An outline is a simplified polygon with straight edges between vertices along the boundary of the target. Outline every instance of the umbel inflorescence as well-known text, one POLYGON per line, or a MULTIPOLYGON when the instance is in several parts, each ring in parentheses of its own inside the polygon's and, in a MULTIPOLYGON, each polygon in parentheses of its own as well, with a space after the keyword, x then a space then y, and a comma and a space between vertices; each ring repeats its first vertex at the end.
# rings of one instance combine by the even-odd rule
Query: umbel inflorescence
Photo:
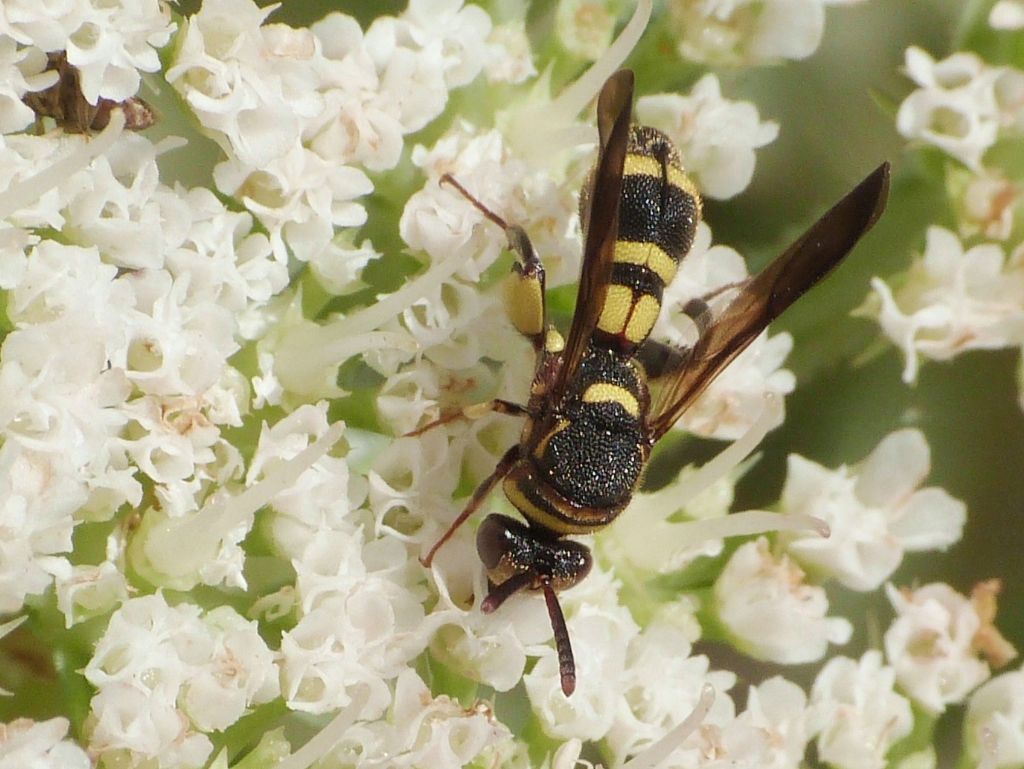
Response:
MULTIPOLYGON (((805 373, 786 367, 793 345, 814 345, 833 366, 857 370, 871 355, 898 347, 908 384, 969 349, 1018 348, 1024 341, 1024 282, 1015 142, 1024 123, 1024 74, 1011 55, 1024 10, 1009 0, 965 16, 962 50, 927 52, 908 37, 904 62, 880 62, 876 109, 907 142, 889 206, 904 236, 897 251, 884 224, 864 250, 878 269, 858 286, 861 343, 852 348, 840 319, 853 307, 828 306, 823 326, 761 335, 678 422, 661 466, 616 525, 586 541, 596 555, 590 577, 561 596, 580 671, 576 693, 564 697, 543 599, 519 596, 491 615, 478 611, 487 588, 468 525, 425 570, 418 562, 521 429, 519 420, 494 413, 402 438, 445 412, 496 397, 525 403, 533 355, 504 317, 500 283, 510 264, 503 234, 441 177, 448 173, 508 221, 523 226, 544 259, 555 319, 568 320, 580 265, 579 196, 595 151, 593 97, 624 61, 637 71, 636 120, 667 132, 707 200, 738 199, 758 173, 759 152, 789 130, 829 131, 839 152, 856 129, 811 113, 800 127, 763 119, 745 79, 772 63, 783 78, 819 47, 825 26, 849 28, 872 4, 817 0, 714 3, 574 0, 545 4, 416 0, 392 16, 367 1, 300 25, 291 6, 259 8, 249 0, 207 0, 191 11, 158 2, 22 2, 0 6, 0 335, 0 684, 6 688, 0 767, 402 767, 632 765, 797 767, 811 761, 843 769, 951 765, 1024 766, 1024 681, 1012 645, 995 626, 1000 573, 974 585, 896 574, 908 554, 949 549, 970 525, 965 504, 933 473, 928 414, 909 412, 840 460, 789 453, 777 498, 752 511, 733 504, 759 436, 787 423, 784 404, 805 373), (672 455, 735 441, 717 461, 680 470, 672 455), (927 193, 929 219, 899 218, 927 193), (871 603, 870 618, 847 608, 852 593, 871 603)), ((666 296, 653 336, 676 346, 693 342, 695 326, 678 308, 753 273, 740 253, 712 237, 722 208, 710 211, 666 296)), ((865 421, 853 402, 847 420, 817 418, 801 426, 832 443, 865 421)), ((881 149, 838 186, 845 188, 884 158, 881 149)), ((782 200, 767 200, 758 216, 777 220, 782 200)), ((784 172, 802 178, 812 161, 789 161, 784 172)), ((486 509, 512 511, 496 493, 486 509)))

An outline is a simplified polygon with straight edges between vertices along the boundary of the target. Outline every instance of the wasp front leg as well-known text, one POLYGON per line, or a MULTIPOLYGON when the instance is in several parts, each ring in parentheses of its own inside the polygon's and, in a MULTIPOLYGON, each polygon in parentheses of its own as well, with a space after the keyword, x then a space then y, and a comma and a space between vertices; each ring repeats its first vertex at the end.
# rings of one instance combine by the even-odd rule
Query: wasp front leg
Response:
POLYGON ((516 416, 528 415, 529 411, 523 406, 513 402, 500 399, 492 399, 492 400, 474 404, 449 412, 417 429, 406 433, 403 437, 416 437, 439 426, 463 419, 472 420, 481 418, 492 412, 516 416))
POLYGON ((509 449, 499 461, 492 472, 476 489, 465 507, 443 534, 420 560, 422 566, 429 567, 438 549, 446 543, 463 523, 477 510, 491 492, 508 474, 521 456, 521 447, 517 444, 509 449))

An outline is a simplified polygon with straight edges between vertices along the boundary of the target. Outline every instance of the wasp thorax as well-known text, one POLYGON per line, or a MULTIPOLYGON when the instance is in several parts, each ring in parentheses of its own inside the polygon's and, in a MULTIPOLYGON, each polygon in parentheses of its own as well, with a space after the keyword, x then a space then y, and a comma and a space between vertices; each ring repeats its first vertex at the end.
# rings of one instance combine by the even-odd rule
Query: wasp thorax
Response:
POLYGON ((557 591, 571 587, 587 576, 593 564, 589 549, 581 543, 549 536, 510 517, 492 514, 483 521, 477 533, 477 549, 491 583, 498 586, 519 575, 528 575, 534 578, 523 583, 524 589, 538 589, 542 580, 548 580, 552 588, 557 591))

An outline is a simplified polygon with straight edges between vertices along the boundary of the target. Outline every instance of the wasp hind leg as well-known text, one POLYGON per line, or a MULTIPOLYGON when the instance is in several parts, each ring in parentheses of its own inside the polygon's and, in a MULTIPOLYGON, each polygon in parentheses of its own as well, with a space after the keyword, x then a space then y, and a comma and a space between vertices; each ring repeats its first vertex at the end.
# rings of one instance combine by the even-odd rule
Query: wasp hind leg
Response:
MULTIPOLYGON (((679 370, 688 363, 693 352, 694 346, 679 347, 647 339, 638 351, 637 355, 644 367, 645 372, 650 380, 655 380, 679 370)), ((681 308, 682 313, 690 318, 696 328, 698 340, 704 336, 713 323, 713 313, 709 302, 724 292, 742 287, 746 281, 740 281, 721 286, 700 297, 691 298, 681 308)))

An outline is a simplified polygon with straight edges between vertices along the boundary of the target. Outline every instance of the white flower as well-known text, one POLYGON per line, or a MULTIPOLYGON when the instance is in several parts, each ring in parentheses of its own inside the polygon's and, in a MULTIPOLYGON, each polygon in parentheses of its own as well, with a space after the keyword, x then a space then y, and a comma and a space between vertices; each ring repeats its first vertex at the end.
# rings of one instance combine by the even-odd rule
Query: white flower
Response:
POLYGON ((809 737, 807 725, 807 696, 799 686, 779 676, 775 676, 749 689, 746 710, 736 718, 739 723, 765 732, 767 745, 762 758, 758 765, 762 769, 785 769, 801 765, 809 737))
POLYGON ((5 724, 0 724, 0 769, 90 769, 93 765, 85 751, 72 741, 66 738, 70 724, 66 718, 54 718, 40 722, 19 718, 5 724))
POLYGON ((36 119, 33 111, 21 99, 27 92, 43 90, 53 84, 57 76, 55 72, 44 72, 47 65, 47 57, 43 51, 34 47, 21 47, 10 37, 0 35, 0 133, 6 134, 22 130, 30 125, 36 119))
MULTIPOLYGON (((352 477, 345 459, 329 455, 321 457, 286 488, 274 496, 270 503, 275 514, 269 520, 269 533, 278 551, 289 559, 299 557, 314 539, 330 531, 353 531, 355 525, 347 519, 362 501, 365 495, 365 481, 352 477)), ((246 473, 246 483, 251 487, 291 462, 328 428, 325 404, 315 406, 306 404, 271 426, 263 424, 255 452, 246 473)))
POLYGON ((640 97, 636 105, 636 115, 639 122, 657 127, 666 132, 681 152, 688 170, 696 179, 702 193, 710 198, 727 199, 743 191, 749 184, 754 171, 755 150, 774 141, 778 134, 778 125, 771 121, 761 122, 756 106, 750 102, 725 100, 722 96, 718 77, 709 73, 696 83, 687 97, 674 94, 661 94, 640 97))
POLYGON ((537 75, 529 40, 526 33, 524 20, 497 25, 492 29, 489 39, 489 52, 485 65, 485 72, 488 80, 492 82, 517 84, 537 75))
MULTIPOLYGON (((619 704, 620 690, 613 682, 622 680, 628 644, 638 630, 627 609, 617 606, 606 609, 587 603, 566 620, 576 660, 577 684, 573 695, 567 698, 561 691, 557 655, 553 647, 545 648, 533 669, 522 678, 535 713, 547 734, 560 739, 573 738, 599 740, 611 729, 619 704)), ((596 578, 592 573, 588 581, 596 578)))
POLYGON ((1019 0, 1000 0, 993 5, 990 11, 988 20, 990 25, 995 29, 1002 30, 1015 30, 1024 27, 1024 4, 1019 0))
MULTIPOLYGON (((795 383, 792 373, 781 367, 792 346, 792 338, 784 333, 769 338, 766 333, 758 337, 713 382, 677 422, 676 427, 705 437, 734 440, 745 434, 764 412, 766 395, 773 394, 782 402, 782 397, 793 390, 795 383)), ((748 274, 745 262, 738 252, 727 246, 712 243, 712 232, 706 224, 700 223, 694 242, 675 279, 664 291, 663 306, 667 311, 661 313, 655 325, 653 337, 678 347, 687 347, 695 342, 696 332, 693 322, 679 311, 688 301, 717 289, 746 279, 748 274)), ((712 311, 720 304, 728 302, 733 293, 725 290, 720 297, 711 301, 712 311)), ((782 422, 784 411, 780 408, 776 425, 782 422)))
POLYGON ((440 139, 429 151, 420 145, 415 148, 412 157, 414 163, 426 171, 428 177, 423 189, 413 194, 405 205, 400 222, 400 233, 404 242, 412 248, 424 251, 436 262, 456 254, 462 255, 458 275, 468 281, 476 282, 483 271, 495 261, 505 246, 504 234, 455 189, 438 181, 444 173, 450 173, 471 193, 510 222, 522 223, 525 217, 522 199, 526 167, 512 156, 500 133, 496 130, 480 133, 464 123, 440 139))
MULTIPOLYGON (((978 234, 986 238, 996 240, 1007 240, 1011 235, 1014 224, 1014 215, 1020 201, 1020 190, 1000 169, 983 169, 980 173, 967 176, 962 183, 962 190, 959 194, 958 214, 960 235, 963 239, 978 234)), ((960 180, 955 173, 949 173, 952 190, 956 195, 960 180)))
POLYGON ((507 728, 496 719, 490 707, 482 701, 466 709, 448 696, 432 697, 425 684, 413 670, 407 669, 396 680, 393 705, 386 719, 372 723, 358 723, 347 729, 331 753, 340 764, 325 761, 324 766, 348 764, 355 758, 359 767, 393 767, 397 769, 416 769, 420 767, 435 769, 455 769, 478 764, 492 766, 506 765, 512 751, 511 736, 507 728))
POLYGON ((1013 68, 996 68, 988 66, 975 54, 958 52, 937 63, 925 50, 912 46, 906 50, 905 61, 908 75, 920 86, 900 104, 896 120, 897 128, 903 136, 932 144, 976 171, 980 169, 981 158, 996 140, 1001 124, 1014 124, 1019 118, 1019 103, 1015 100, 1007 104, 999 84, 1002 79, 1013 76, 1013 68))
MULTIPOLYGON (((715 702, 704 724, 723 726, 734 718, 734 706, 726 692, 734 686, 736 676, 728 671, 711 671, 707 656, 691 654, 691 643, 695 638, 685 617, 690 613, 680 607, 667 606, 641 633, 630 640, 621 682, 617 687, 621 693, 613 724, 605 738, 619 765, 626 757, 638 754, 684 720, 695 707, 705 684, 710 684, 716 692, 715 702), (673 617, 673 613, 681 613, 683 617, 673 617)), ((685 748, 692 748, 697 740, 693 737, 685 742, 685 748)))
POLYGON ((787 478, 780 503, 783 512, 811 515, 826 521, 832 534, 827 538, 801 533, 783 534, 788 551, 803 564, 821 574, 833 577, 847 587, 859 591, 875 590, 895 571, 907 551, 943 550, 960 539, 966 516, 965 505, 937 487, 919 488, 930 470, 930 451, 923 435, 917 430, 902 430, 885 437, 854 472, 844 465, 833 471, 794 454, 789 457, 787 478))
POLYGON ((189 660, 192 669, 179 696, 180 706, 197 728, 205 732, 225 730, 245 714, 250 706, 268 702, 279 695, 278 671, 274 665, 274 655, 260 636, 255 622, 247 621, 228 606, 219 606, 202 617, 209 636, 208 644, 200 651, 192 647, 189 660))
POLYGON ((943 583, 933 583, 913 590, 898 590, 890 584, 886 586, 886 592, 897 614, 884 637, 886 654, 902 689, 933 713, 942 713, 947 705, 961 702, 970 691, 989 677, 989 665, 977 657, 980 651, 976 643, 986 622, 979 614, 979 606, 943 583))
POLYGON ((58 607, 64 615, 66 628, 93 617, 106 615, 128 599, 128 584, 124 574, 112 560, 106 560, 98 565, 74 565, 68 577, 59 577, 55 582, 58 607))
POLYGON ((555 32, 560 43, 573 55, 589 61, 597 60, 608 47, 612 39, 616 18, 609 10, 608 3, 600 0, 564 0, 558 4, 555 21, 555 32))
POLYGON ((829 643, 847 643, 852 632, 852 626, 846 619, 827 616, 828 600, 823 588, 806 583, 801 569, 785 555, 773 556, 764 537, 745 543, 734 552, 713 586, 714 611, 737 647, 754 657, 786 664, 794 664, 814 661, 824 657, 829 643))
POLYGON ((100 97, 119 102, 135 95, 140 85, 140 72, 156 72, 160 67, 157 49, 167 44, 175 27, 168 8, 157 0, 114 1, 109 3, 89 2, 65 2, 40 4, 29 0, 13 0, 0 7, 0 32, 22 44, 34 46, 44 51, 67 51, 68 62, 80 70, 82 93, 88 102, 95 105, 100 97))
POLYGON ((671 0, 669 8, 673 30, 679 38, 678 51, 684 57, 700 63, 719 64, 761 64, 784 59, 802 59, 811 55, 818 47, 824 30, 824 9, 822 0, 730 0, 723 2, 705 2, 701 0, 671 0))
POLYGON ((894 691, 895 674, 892 669, 883 665, 881 652, 868 650, 859 661, 844 657, 833 658, 820 671, 812 688, 808 716, 809 731, 817 736, 818 755, 821 761, 839 769, 884 769, 889 748, 912 731, 913 719, 910 703, 894 691))
POLYGON ((996 677, 979 687, 969 699, 965 720, 966 751, 975 765, 992 767, 998 769, 1020 766, 1024 761, 1024 671, 1016 670, 996 677))
POLYGON ((937 360, 949 360, 962 351, 973 349, 993 349, 1021 344, 1024 339, 1024 272, 1021 255, 1016 253, 1008 263, 998 245, 984 243, 965 250, 954 233, 934 225, 928 229, 925 252, 922 258, 914 262, 895 292, 878 277, 871 281, 881 305, 877 315, 883 332, 900 347, 907 359, 902 378, 908 383, 916 380, 919 356, 937 360))
POLYGON ((464 4, 464 0, 411 0, 405 12, 399 19, 400 34, 407 35, 419 46, 425 50, 437 45, 441 47, 445 77, 448 87, 457 87, 465 85, 472 81, 483 67, 487 50, 486 41, 492 26, 490 18, 482 8, 473 4, 464 4))
POLYGON ((50 584, 53 576, 69 576, 71 567, 62 554, 72 551, 73 512, 86 501, 86 490, 75 480, 73 470, 58 456, 26 450, 15 440, 7 439, 0 448, 0 582, 0 611, 6 613, 18 611, 27 596, 42 593, 50 584))

